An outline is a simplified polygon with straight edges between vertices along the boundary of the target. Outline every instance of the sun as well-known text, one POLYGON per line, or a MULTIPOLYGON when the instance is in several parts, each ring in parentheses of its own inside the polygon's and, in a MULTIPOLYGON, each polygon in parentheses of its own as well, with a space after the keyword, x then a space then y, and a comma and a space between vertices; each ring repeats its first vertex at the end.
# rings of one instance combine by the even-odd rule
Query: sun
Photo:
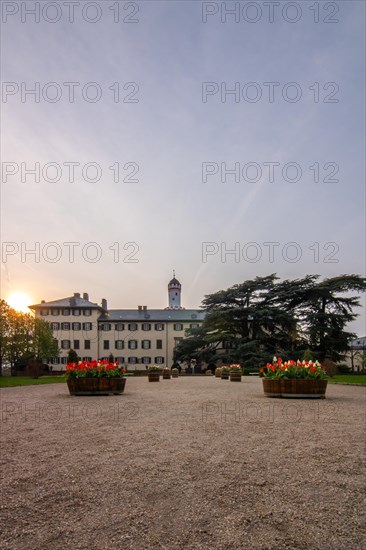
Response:
POLYGON ((32 298, 28 294, 19 291, 15 291, 10 294, 6 300, 10 307, 18 311, 26 313, 30 313, 28 306, 32 304, 32 298))

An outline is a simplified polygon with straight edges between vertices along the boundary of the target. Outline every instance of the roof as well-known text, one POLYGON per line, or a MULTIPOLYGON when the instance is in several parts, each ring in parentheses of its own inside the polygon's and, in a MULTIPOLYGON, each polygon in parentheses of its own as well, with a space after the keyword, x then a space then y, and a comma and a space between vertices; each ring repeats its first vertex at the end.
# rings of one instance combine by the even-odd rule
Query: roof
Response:
POLYGON ((362 337, 360 337, 354 340, 350 343, 350 348, 355 349, 366 349, 366 336, 362 337))
POLYGON ((73 296, 53 301, 40 303, 41 304, 30 305, 29 308, 32 309, 43 308, 47 307, 68 308, 72 307, 83 308, 97 308, 102 310, 101 306, 97 304, 78 296, 73 295, 73 296))
POLYGON ((188 322, 203 321, 207 312, 191 309, 179 309, 175 310, 171 309, 158 309, 136 310, 128 310, 112 309, 108 311, 109 315, 102 315, 99 317, 99 321, 138 321, 142 322, 153 321, 177 321, 188 322))
POLYGON ((170 282, 169 280, 168 286, 182 286, 178 280, 174 277, 170 282))
POLYGON ((168 286, 174 285, 177 286, 181 286, 181 284, 174 276, 173 280, 172 278, 168 284, 168 286))

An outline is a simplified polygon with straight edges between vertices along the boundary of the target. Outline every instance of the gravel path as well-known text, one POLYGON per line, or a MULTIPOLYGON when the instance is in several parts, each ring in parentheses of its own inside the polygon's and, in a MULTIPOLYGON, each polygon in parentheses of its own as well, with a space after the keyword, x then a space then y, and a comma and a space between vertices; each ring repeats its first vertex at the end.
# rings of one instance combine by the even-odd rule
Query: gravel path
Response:
POLYGON ((366 387, 328 385, 326 401, 264 399, 259 378, 246 377, 241 384, 208 377, 182 378, 151 383, 144 378, 128 378, 124 395, 109 397, 69 397, 66 384, 1 389, 2 423, 2 488, 0 546, 10 550, 173 549, 302 549, 357 550, 366 549, 365 510, 365 436, 366 387))

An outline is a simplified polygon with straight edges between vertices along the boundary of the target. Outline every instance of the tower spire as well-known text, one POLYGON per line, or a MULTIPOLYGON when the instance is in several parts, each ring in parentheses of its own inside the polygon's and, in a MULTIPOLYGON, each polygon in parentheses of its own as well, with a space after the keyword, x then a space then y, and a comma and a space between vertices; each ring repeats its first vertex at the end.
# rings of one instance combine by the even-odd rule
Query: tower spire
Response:
POLYGON ((181 308, 181 285, 179 281, 175 278, 175 270, 173 270, 173 278, 168 284, 168 291, 169 309, 177 309, 181 308))

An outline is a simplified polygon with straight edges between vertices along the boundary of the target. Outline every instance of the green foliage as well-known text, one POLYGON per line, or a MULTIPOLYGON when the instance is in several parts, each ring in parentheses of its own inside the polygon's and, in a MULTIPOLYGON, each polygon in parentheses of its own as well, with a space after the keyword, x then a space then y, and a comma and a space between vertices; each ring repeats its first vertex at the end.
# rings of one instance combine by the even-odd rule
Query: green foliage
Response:
POLYGON ((58 356, 59 352, 56 339, 54 338, 53 333, 51 326, 47 321, 40 319, 33 319, 32 351, 37 358, 41 359, 45 359, 51 357, 58 356))
POLYGON ((273 274, 265 277, 258 277, 206 296, 203 301, 203 306, 207 313, 205 320, 200 328, 188 331, 188 337, 179 344, 176 353, 176 358, 185 361, 195 359, 199 362, 215 362, 219 359, 224 363, 239 363, 252 371, 271 361, 274 355, 280 356, 284 359, 301 360, 310 356, 322 362, 326 357, 338 362, 347 351, 350 341, 356 336, 346 330, 347 324, 358 316, 353 311, 359 305, 359 297, 350 294, 364 292, 366 288, 366 279, 356 275, 343 275, 319 281, 319 275, 308 275, 301 279, 279 281, 277 275, 273 274))
POLYGON ((19 363, 25 358, 29 359, 36 358, 40 360, 59 355, 57 344, 54 338, 50 324, 42 319, 36 319, 30 314, 17 311, 12 308, 3 300, 0 300, 0 373, 3 361, 9 361, 12 367, 19 363))

